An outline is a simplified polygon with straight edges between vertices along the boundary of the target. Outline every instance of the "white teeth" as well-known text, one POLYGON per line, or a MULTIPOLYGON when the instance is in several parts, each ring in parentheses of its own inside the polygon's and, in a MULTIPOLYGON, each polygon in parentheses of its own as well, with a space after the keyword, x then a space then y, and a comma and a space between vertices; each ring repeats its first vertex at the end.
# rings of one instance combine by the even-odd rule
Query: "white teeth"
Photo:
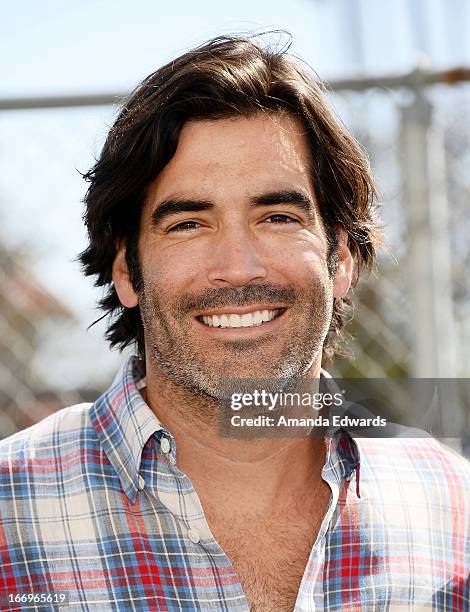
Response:
POLYGON ((253 314, 251 313, 248 313, 241 315, 241 326, 244 327, 249 327, 253 325, 253 314))
POLYGON ((253 315, 253 324, 256 325, 260 325, 263 321, 262 314, 260 311, 256 311, 253 315))
POLYGON ((230 327, 234 327, 236 328, 241 327, 241 320, 240 315, 236 314, 233 314, 229 315, 229 325, 230 327))
POLYGON ((270 310, 257 311, 250 313, 246 313, 242 315, 236 314, 208 315, 204 315, 201 317, 204 323, 211 327, 234 328, 258 326, 273 319, 280 313, 280 309, 270 310))

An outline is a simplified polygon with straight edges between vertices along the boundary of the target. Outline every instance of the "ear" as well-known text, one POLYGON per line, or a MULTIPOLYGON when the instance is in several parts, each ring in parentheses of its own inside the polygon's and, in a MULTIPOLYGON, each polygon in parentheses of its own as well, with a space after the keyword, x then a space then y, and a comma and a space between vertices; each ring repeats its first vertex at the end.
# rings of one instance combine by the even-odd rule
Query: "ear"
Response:
POLYGON ((121 243, 112 266, 112 278, 117 294, 122 305, 128 308, 132 308, 138 305, 138 296, 132 285, 126 260, 126 250, 125 243, 121 241, 121 243))
POLYGON ((338 237, 337 258, 337 265, 334 277, 333 286, 333 294, 335 298, 341 298, 345 296, 349 290, 352 281, 353 265, 353 259, 350 251, 348 247, 348 235, 345 229, 341 225, 337 225, 334 227, 338 237))

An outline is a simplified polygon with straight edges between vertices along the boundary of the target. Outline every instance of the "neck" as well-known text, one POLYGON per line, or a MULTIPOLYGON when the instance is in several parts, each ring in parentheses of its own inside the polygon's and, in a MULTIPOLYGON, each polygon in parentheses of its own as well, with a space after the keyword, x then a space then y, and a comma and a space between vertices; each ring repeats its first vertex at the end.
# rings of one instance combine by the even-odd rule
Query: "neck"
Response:
MULTIPOLYGON (((178 468, 188 475, 198 490, 217 490, 219 495, 229 495, 241 500, 253 493, 260 507, 267 506, 279 495, 318 481, 324 461, 324 443, 322 437, 285 437, 238 438, 220 437, 218 421, 219 403, 215 399, 196 395, 169 380, 159 368, 147 361, 147 385, 144 395, 147 402, 159 420, 174 436, 177 448, 178 468)), ((320 359, 311 366, 307 378, 318 378, 320 374, 320 359)))

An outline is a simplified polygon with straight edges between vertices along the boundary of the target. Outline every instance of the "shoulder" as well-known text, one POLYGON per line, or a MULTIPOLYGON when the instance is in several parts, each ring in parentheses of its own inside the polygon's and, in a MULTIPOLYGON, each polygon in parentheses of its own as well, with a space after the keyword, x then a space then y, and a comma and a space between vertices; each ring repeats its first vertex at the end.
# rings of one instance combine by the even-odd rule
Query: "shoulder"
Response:
POLYGON ((9 454, 9 448, 29 447, 32 448, 41 446, 43 442, 51 439, 58 435, 65 436, 78 429, 82 429, 88 425, 90 408, 94 404, 88 403, 81 403, 64 408, 48 416, 39 422, 0 441, 0 460, 5 453, 9 454))
POLYGON ((46 470, 48 466, 53 466, 67 454, 78 452, 88 438, 95 436, 89 419, 90 403, 84 403, 65 408, 50 415, 38 423, 7 438, 0 441, 0 485, 5 485, 7 481, 11 481, 12 474, 16 475, 17 483, 20 474, 26 472, 32 476, 36 471, 46 470))
MULTIPOLYGON (((372 462, 376 465, 386 465, 390 467, 392 463, 397 467, 401 466, 406 467, 421 465, 425 467, 442 467, 452 463, 458 470, 462 470, 464 474, 470 475, 470 462, 463 456, 449 446, 429 435, 414 437, 410 435, 403 435, 398 437, 388 438, 354 438, 359 448, 361 456, 361 464, 372 462)), ((410 430, 411 434, 415 430, 410 430)))
POLYGON ((420 489, 426 489, 428 493, 432 489, 438 494, 455 493, 460 490, 459 496, 470 506, 470 463, 467 459, 445 444, 432 437, 399 437, 397 438, 355 438, 360 454, 360 464, 361 482, 367 482, 382 483, 383 487, 389 486, 393 487, 395 482, 411 491, 414 486, 415 495, 420 489))

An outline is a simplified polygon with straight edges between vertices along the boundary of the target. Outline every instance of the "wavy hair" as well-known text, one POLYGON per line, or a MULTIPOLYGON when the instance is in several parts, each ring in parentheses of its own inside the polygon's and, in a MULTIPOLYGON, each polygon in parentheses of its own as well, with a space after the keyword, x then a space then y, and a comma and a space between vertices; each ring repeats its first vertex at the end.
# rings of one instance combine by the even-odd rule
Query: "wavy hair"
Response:
MULTIPOLYGON (((135 342, 140 357, 145 355, 143 327, 139 307, 127 308, 121 305, 112 282, 112 266, 121 240, 126 242, 126 258, 134 288, 139 291, 141 284, 138 250, 141 211, 150 185, 174 155, 182 126, 189 120, 226 118, 251 115, 261 112, 288 112, 303 123, 310 151, 310 168, 317 201, 329 243, 328 265, 331 275, 335 269, 337 240, 334 226, 339 223, 348 232, 348 245, 354 260, 354 287, 363 270, 374 267, 378 245, 382 245, 381 230, 376 218, 375 191, 366 154, 328 107, 322 86, 304 65, 287 53, 290 45, 277 50, 263 43, 262 35, 218 37, 182 55, 151 74, 135 89, 123 105, 95 164, 84 176, 89 185, 84 201, 85 207, 84 220, 88 234, 88 246, 79 256, 85 275, 96 276, 95 285, 106 289, 99 305, 109 319, 106 336, 112 347, 124 348, 135 342)), ((334 301, 331 323, 323 348, 323 366, 336 354, 346 355, 344 343, 344 326, 352 312, 352 300, 347 296, 334 301)))

